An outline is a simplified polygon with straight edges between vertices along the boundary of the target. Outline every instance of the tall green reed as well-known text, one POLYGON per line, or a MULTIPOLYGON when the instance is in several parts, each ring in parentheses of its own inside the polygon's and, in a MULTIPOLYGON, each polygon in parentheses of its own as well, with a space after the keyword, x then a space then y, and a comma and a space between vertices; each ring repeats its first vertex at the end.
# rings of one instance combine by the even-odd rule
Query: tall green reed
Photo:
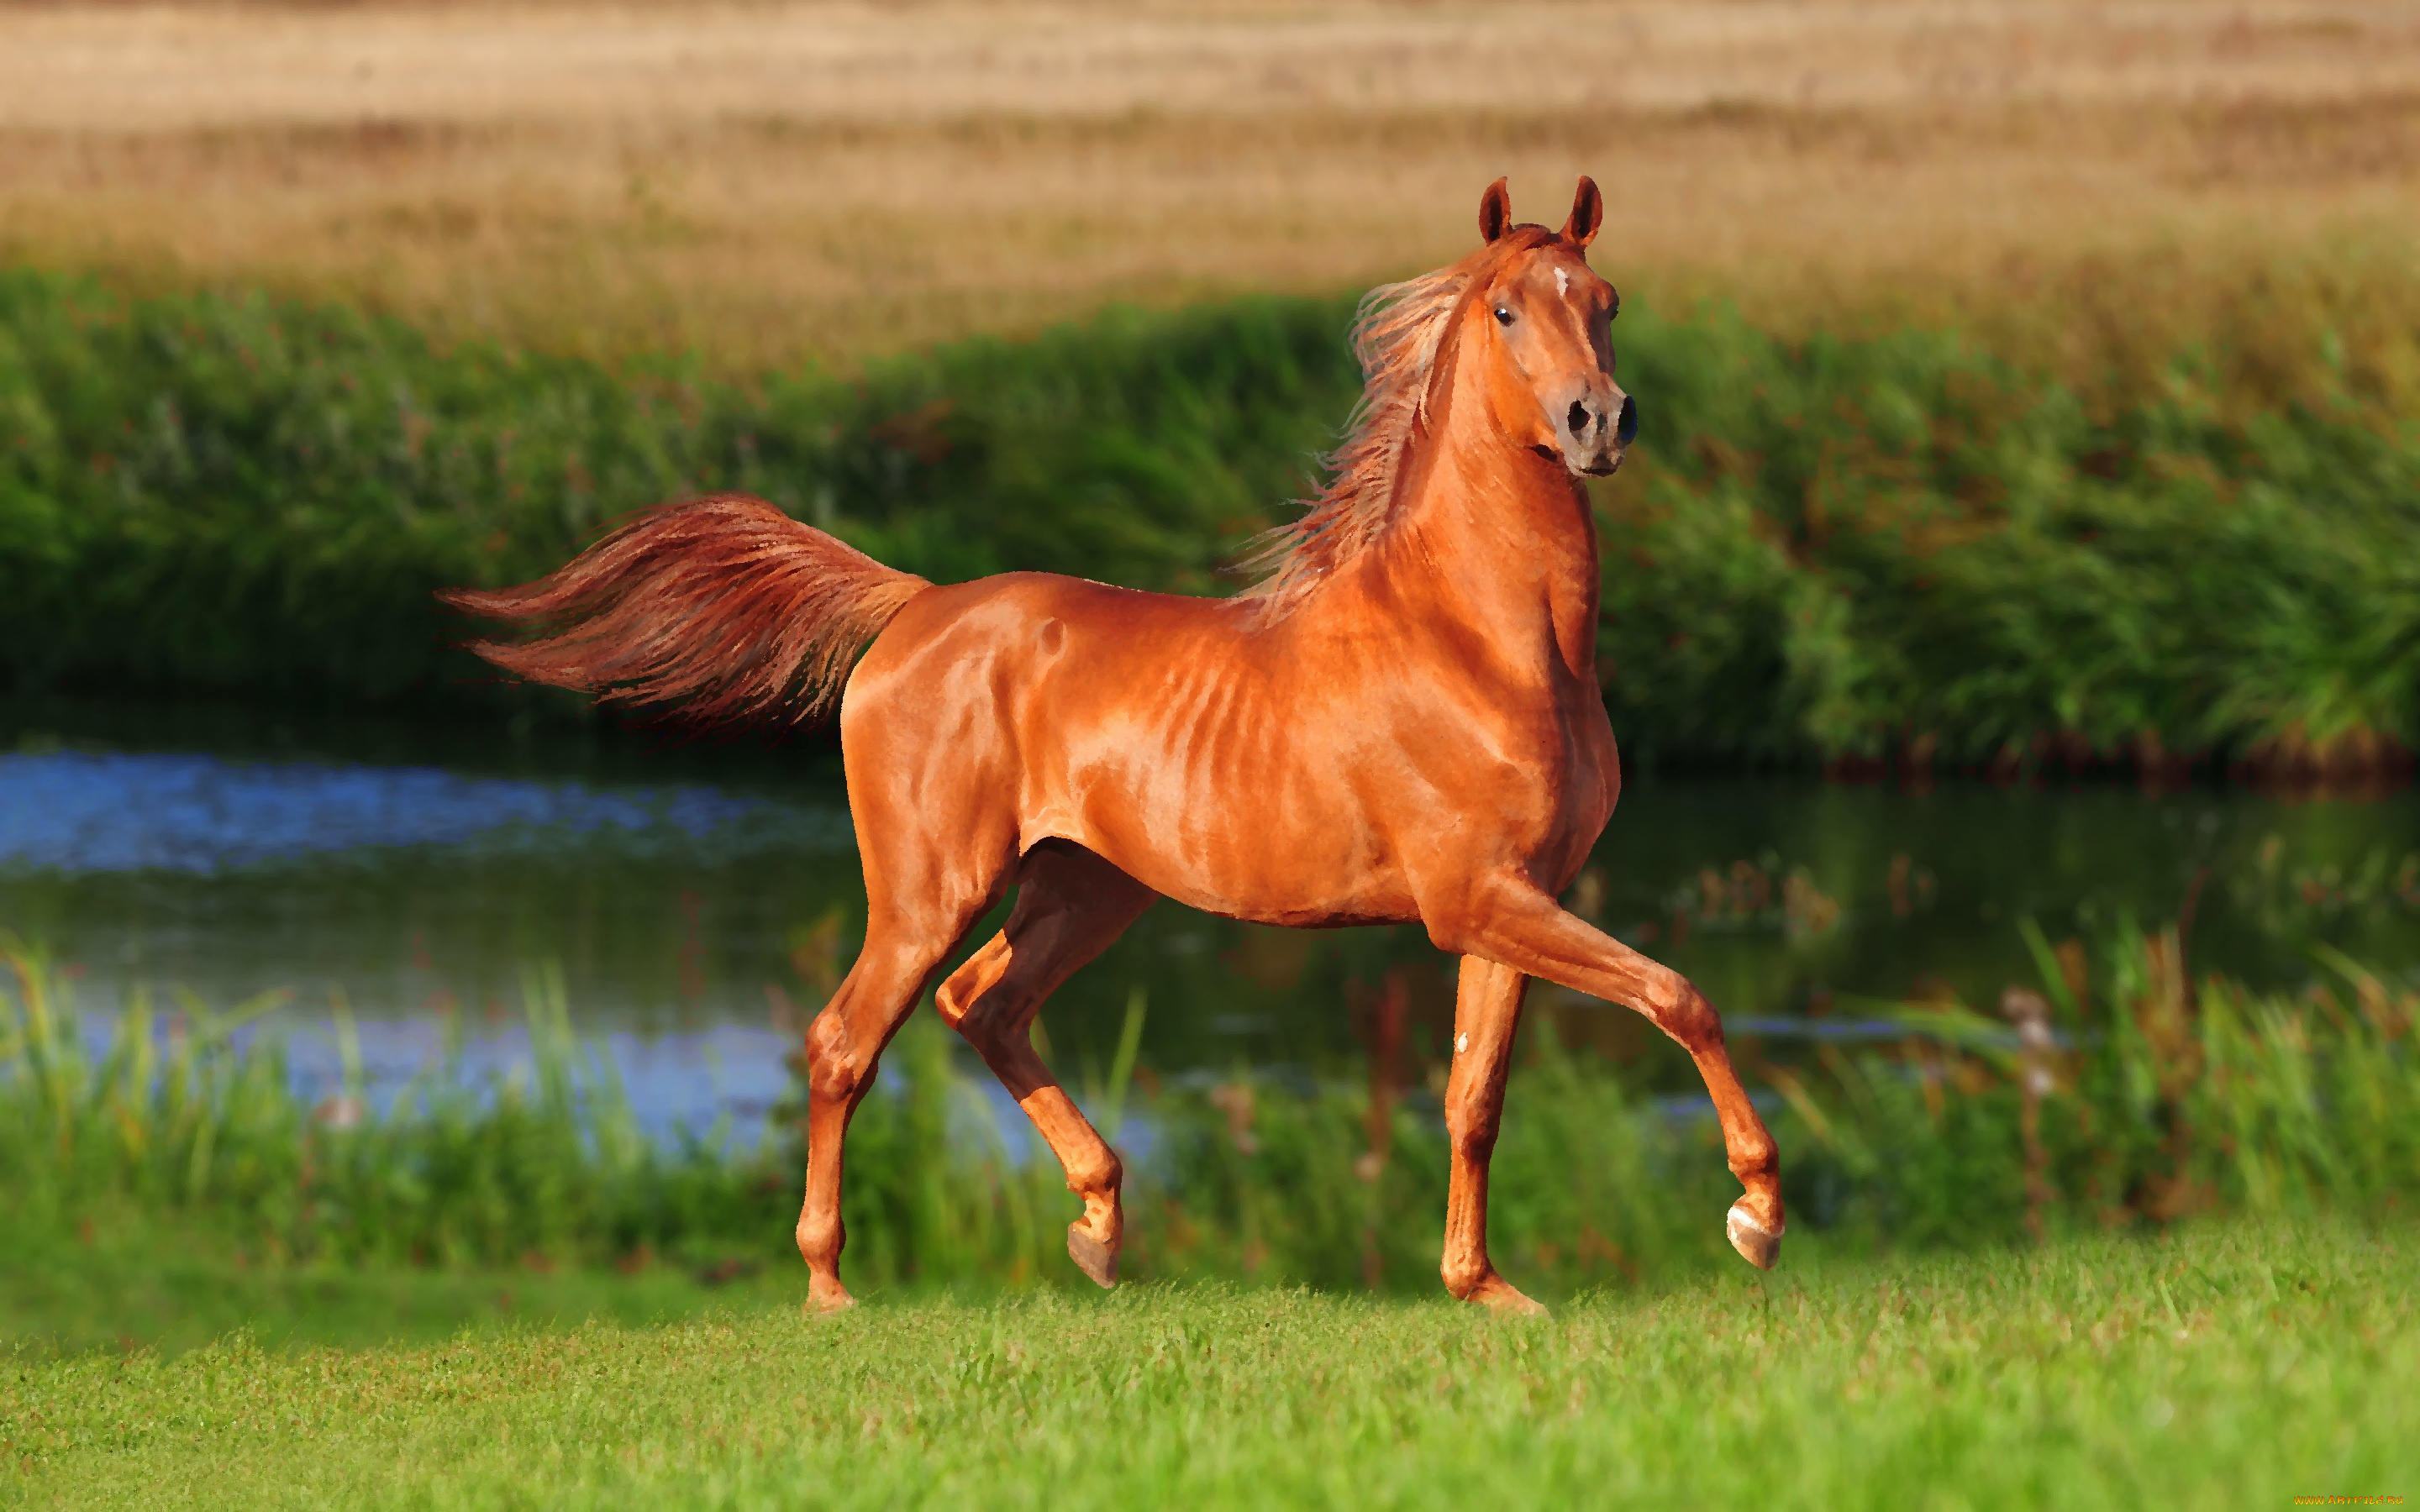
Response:
POLYGON ((315 1105, 294 1089, 281 1033, 257 1022, 276 1002, 263 997, 223 1014, 183 992, 166 1015, 139 986, 116 1015, 89 1022, 74 1004, 68 980, 35 948, 0 941, 9 988, 0 992, 0 1188, 27 1225, 172 1221, 209 1229, 267 1257, 297 1260, 483 1263, 618 1260, 659 1250, 675 1257, 761 1244, 781 1205, 766 1201, 758 1165, 700 1143, 668 1152, 644 1134, 609 1070, 572 1036, 557 977, 535 973, 525 990, 530 1061, 509 1078, 482 1085, 462 1074, 460 1027, 450 1025, 443 1055, 377 1104, 367 1096, 349 1013, 333 1004, 343 1089, 315 1105), (86 1040, 94 1022, 106 1027, 98 1050, 86 1040))
MULTIPOLYGON (((98 1053, 86 1048, 57 974, 35 950, 11 946, 0 1005, 0 1196, 25 1225, 65 1228, 87 1220, 210 1229, 272 1260, 447 1264, 786 1264, 802 1150, 793 1103, 754 1146, 694 1140, 668 1149, 644 1134, 609 1072, 574 1037, 558 980, 534 973, 526 993, 531 1061, 504 1082, 477 1087, 442 1062, 378 1107, 364 1100, 354 1055, 338 1096, 313 1106, 292 1092, 275 1035, 236 1036, 240 1012, 215 1016, 192 1002, 163 1040, 148 996, 131 995, 98 1053)), ((2333 958, 2334 982, 2281 994, 2188 977, 2179 935, 2123 930, 2090 965, 2080 949, 2040 949, 2055 1040, 2028 1048, 1999 1020, 1958 1004, 1872 1006, 1899 1038, 1868 1049, 1740 1044, 1749 1079, 1770 1089, 1793 1225, 1869 1246, 2000 1243, 2072 1227, 2167 1222, 2195 1211, 2370 1211, 2420 1197, 2420 995, 2333 958)), ((1253 1069, 1161 1081, 1125 1055, 1086 1097, 1129 1156, 1129 1274, 1426 1290, 1434 1282, 1445 1192, 1446 1142, 1434 1096, 1394 1097, 1375 1149, 1368 1088, 1253 1069)), ((1722 1263, 1719 1215, 1734 1192, 1713 1120, 1694 1099, 1659 1103, 1621 1069, 1561 1048, 1543 1020, 1526 1037, 1493 1166, 1491 1236, 1500 1264, 1549 1289, 1616 1284, 1722 1263)), ((845 1206, 851 1278, 872 1286, 1075 1286, 1063 1227, 1078 1211, 1054 1164, 939 1024, 923 1015, 900 1034, 851 1131, 845 1206)))
POLYGON ((1917 1242, 2016 1237, 2028 1204, 2022 1125, 2029 1063, 2045 1076, 2037 1117, 2049 1217, 2067 1224, 2161 1223, 2212 1208, 2272 1214, 2408 1202, 2420 1192, 2420 1047, 2412 1032, 2420 997, 2332 954, 2335 983, 2314 982, 2300 993, 2259 993, 2217 976, 2193 980, 2178 930, 2146 933, 2129 923, 2114 933, 2093 972, 2076 945, 2057 952, 2029 929, 2062 1047, 2034 1059, 2003 1023, 1957 1003, 1894 1010, 1904 1041, 1865 1056, 1827 1050, 1810 1066, 1768 1071, 1768 1079, 1786 1095, 1794 1165, 1789 1180, 1817 1220, 1917 1242))

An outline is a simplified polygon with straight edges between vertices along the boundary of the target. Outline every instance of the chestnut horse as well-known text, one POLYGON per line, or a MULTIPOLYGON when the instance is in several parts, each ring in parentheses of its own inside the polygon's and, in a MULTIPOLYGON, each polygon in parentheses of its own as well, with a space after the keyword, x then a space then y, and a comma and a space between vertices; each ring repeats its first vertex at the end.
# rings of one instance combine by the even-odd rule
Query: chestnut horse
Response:
POLYGON ((1451 1162, 1442 1277, 1452 1295, 1501 1309, 1537 1310, 1493 1268, 1485 1242, 1487 1177, 1526 982, 1534 976, 1637 1009, 1696 1059, 1745 1194, 1728 1212, 1729 1239, 1752 1264, 1770 1266, 1785 1227, 1776 1147, 1731 1068, 1718 1014, 1690 983, 1558 905, 1616 806, 1620 763, 1595 671, 1600 563, 1584 478, 1614 472, 1636 429, 1636 406, 1614 382, 1615 291, 1585 261, 1604 212, 1597 186, 1584 177, 1563 230, 1513 223, 1502 179, 1481 201, 1481 248, 1453 266, 1371 294, 1354 330, 1368 388, 1318 500, 1263 551, 1261 586, 1226 601, 1158 594, 1029 572, 939 587, 893 570, 745 495, 702 499, 641 514, 550 578, 516 590, 446 594, 456 607, 535 628, 538 639, 475 649, 525 677, 709 717, 820 716, 835 701, 869 908, 863 950, 807 1034, 809 1155, 798 1239, 817 1308, 851 1304, 839 1274, 844 1134, 887 1044, 954 947, 1013 887, 1006 925, 939 986, 935 1002, 1032 1117, 1084 1205, 1067 1247, 1086 1275, 1112 1286, 1122 1241, 1121 1164, 1031 1046, 1029 1030, 1045 998, 1161 896, 1230 918, 1301 927, 1418 921, 1460 964, 1447 1115, 1451 1162))

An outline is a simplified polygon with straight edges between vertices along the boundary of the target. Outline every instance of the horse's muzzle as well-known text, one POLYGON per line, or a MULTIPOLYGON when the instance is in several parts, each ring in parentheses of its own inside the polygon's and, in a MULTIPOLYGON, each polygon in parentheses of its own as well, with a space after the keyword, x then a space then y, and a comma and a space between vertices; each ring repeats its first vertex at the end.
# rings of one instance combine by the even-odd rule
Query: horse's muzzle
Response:
POLYGON ((1618 470, 1637 429, 1637 407, 1634 398, 1617 389, 1606 396, 1590 395, 1572 401, 1559 422, 1559 440, 1566 462, 1575 472, 1589 476, 1608 476, 1618 470))

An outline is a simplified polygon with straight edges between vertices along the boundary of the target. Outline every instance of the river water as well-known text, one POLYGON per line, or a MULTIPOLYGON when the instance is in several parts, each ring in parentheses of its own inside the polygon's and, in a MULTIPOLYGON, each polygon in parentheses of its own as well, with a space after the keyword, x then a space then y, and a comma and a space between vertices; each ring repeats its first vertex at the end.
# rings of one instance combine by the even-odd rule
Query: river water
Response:
MULTIPOLYGON (((521 1003, 534 968, 559 968, 574 1027, 614 1063, 643 1114, 657 1126, 751 1125, 784 1087, 783 1054, 851 954, 863 905, 845 798, 829 750, 767 753, 493 741, 397 728, 263 735, 240 720, 147 721, 52 712, 0 725, 0 929, 39 944, 68 970, 83 1011, 106 1014, 139 984, 185 988, 218 1008, 276 992, 301 1077, 332 1076, 331 1004, 349 1010, 375 1073, 396 1078, 429 1061, 450 1024, 474 1067, 504 1067, 525 1051, 521 1003)), ((1854 1021, 1869 1000, 1955 993, 1980 1006, 2035 973, 2018 924, 2031 918, 2053 939, 2191 916, 2194 965, 2284 985, 2312 980, 2319 942, 2402 974, 2420 968, 2420 799, 2408 790, 2361 801, 2287 798, 2212 785, 2152 795, 2113 783, 1906 787, 1738 778, 1633 782, 1572 903, 1699 982, 1742 1035, 1854 1021)), ((1290 932, 1238 925, 1162 903, 1055 999, 1044 1017, 1050 1055, 1072 1080, 1107 1060, 1131 1004, 1144 1005, 1141 1061, 1161 1075, 1255 1065, 1342 1069, 1355 1054, 1355 1009, 1393 970, 1415 1000, 1415 1037, 1442 1033, 1450 971, 1417 930, 1290 932)), ((1686 1074, 1625 1012, 1560 996, 1548 1001, 1566 1035, 1686 1074)))

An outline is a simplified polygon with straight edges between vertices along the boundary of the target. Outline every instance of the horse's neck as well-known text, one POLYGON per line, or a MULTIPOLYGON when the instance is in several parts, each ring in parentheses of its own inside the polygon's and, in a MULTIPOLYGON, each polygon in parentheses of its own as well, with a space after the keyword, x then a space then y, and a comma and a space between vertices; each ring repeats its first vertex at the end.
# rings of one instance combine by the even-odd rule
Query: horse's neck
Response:
POLYGON ((1441 373, 1404 478, 1402 517, 1382 548, 1392 593, 1423 616, 1448 619, 1485 642, 1502 667, 1535 671, 1544 681, 1559 671, 1592 683, 1600 585, 1596 539, 1587 499, 1560 460, 1509 442, 1496 424, 1476 363, 1456 363, 1450 351, 1439 354, 1453 369, 1441 373))

